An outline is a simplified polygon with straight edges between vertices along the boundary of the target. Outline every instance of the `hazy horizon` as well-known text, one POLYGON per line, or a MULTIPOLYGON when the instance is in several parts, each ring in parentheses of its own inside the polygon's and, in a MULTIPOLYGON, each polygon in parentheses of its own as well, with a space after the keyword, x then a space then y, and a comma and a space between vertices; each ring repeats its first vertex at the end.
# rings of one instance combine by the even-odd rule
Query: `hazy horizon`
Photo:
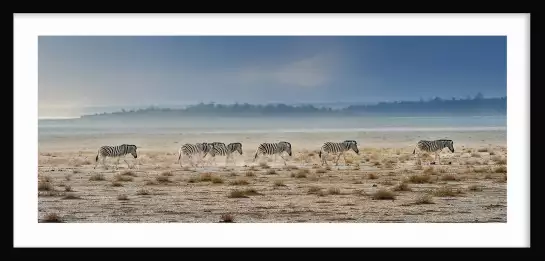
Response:
POLYGON ((479 91, 487 97, 506 97, 506 38, 502 36, 39 36, 39 117, 72 117, 92 112, 92 108, 113 108, 155 106, 169 107, 212 102, 224 104, 243 103, 259 104, 274 103, 296 104, 349 103, 357 104, 420 99, 476 96, 479 91))

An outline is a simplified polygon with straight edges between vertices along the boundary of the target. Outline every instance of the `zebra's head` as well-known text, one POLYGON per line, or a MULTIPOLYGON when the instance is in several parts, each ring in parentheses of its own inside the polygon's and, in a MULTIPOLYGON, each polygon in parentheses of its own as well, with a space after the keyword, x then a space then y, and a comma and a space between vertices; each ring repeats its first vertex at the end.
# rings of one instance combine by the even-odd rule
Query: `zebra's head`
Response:
POLYGON ((283 141, 282 142, 278 142, 280 143, 278 144, 282 146, 282 150, 286 152, 287 152, 290 157, 292 156, 292 150, 291 143, 283 141))
POLYGON ((198 149, 204 152, 206 152, 210 151, 213 146, 211 143, 208 143, 205 142, 201 143, 197 143, 196 146, 198 149))
POLYGON ((353 150, 355 153, 359 155, 359 150, 357 146, 357 142, 353 140, 347 140, 343 142, 346 144, 348 144, 348 148, 353 150))
POLYGON ((131 155, 135 158, 137 158, 137 146, 135 145, 126 145, 128 153, 129 151, 131 155))
POLYGON ((445 140, 446 144, 446 146, 453 154, 455 150, 454 151, 453 141, 451 140, 445 140))
POLYGON ((231 152, 233 152, 238 151, 241 156, 243 154, 242 149, 242 144, 238 142, 236 143, 230 143, 228 146, 231 152))

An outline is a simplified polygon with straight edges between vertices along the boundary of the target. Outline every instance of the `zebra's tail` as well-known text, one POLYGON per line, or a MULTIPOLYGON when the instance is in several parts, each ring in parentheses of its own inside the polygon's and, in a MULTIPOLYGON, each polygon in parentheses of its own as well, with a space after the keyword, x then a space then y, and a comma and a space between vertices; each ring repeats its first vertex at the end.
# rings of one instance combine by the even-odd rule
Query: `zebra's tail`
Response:
POLYGON ((100 153, 100 149, 97 153, 95 160, 95 162, 98 162, 99 155, 100 153))
POLYGON ((319 153, 319 158, 321 158, 322 154, 322 150, 320 150, 319 153))

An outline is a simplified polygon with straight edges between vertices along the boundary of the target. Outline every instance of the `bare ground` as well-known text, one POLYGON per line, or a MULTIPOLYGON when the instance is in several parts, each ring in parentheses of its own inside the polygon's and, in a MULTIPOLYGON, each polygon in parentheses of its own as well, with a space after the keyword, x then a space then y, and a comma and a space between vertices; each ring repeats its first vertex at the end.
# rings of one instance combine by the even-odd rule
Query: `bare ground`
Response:
POLYGON ((175 162, 177 157, 172 150, 141 150, 138 159, 126 158, 130 168, 122 159, 116 170, 113 159, 108 161, 108 170, 101 165, 94 169, 96 150, 71 151, 63 150, 41 151, 39 157, 38 182, 39 222, 90 222, 218 222, 222 221, 272 223, 281 222, 462 222, 507 222, 506 192, 506 162, 507 150, 505 146, 491 145, 459 149, 455 153, 445 152, 441 153, 441 165, 430 165, 431 157, 425 157, 419 165, 410 148, 360 148, 360 156, 350 152, 346 153, 346 163, 341 155, 338 167, 329 160, 329 166, 321 166, 317 152, 309 150, 295 151, 285 166, 280 156, 275 163, 271 158, 252 162, 253 150, 244 151, 244 155, 235 155, 237 163, 225 166, 225 156, 217 159, 217 166, 193 167, 185 161, 183 168, 175 162))

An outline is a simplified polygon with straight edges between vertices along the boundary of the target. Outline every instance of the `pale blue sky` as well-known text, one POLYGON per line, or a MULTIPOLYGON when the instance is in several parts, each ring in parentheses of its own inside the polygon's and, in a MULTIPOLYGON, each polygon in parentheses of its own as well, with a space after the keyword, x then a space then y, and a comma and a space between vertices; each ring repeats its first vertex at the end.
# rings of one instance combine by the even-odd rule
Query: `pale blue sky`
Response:
POLYGON ((488 97, 506 96, 506 38, 489 36, 447 37, 429 36, 371 37, 349 36, 345 37, 271 36, 204 36, 200 37, 186 36, 97 37, 67 36, 40 36, 39 41, 39 103, 41 109, 52 106, 68 106, 81 107, 101 105, 163 105, 205 102, 229 103, 240 102, 258 103, 277 102, 375 102, 387 100, 412 100, 437 96, 444 97, 463 97, 481 92, 488 97))

